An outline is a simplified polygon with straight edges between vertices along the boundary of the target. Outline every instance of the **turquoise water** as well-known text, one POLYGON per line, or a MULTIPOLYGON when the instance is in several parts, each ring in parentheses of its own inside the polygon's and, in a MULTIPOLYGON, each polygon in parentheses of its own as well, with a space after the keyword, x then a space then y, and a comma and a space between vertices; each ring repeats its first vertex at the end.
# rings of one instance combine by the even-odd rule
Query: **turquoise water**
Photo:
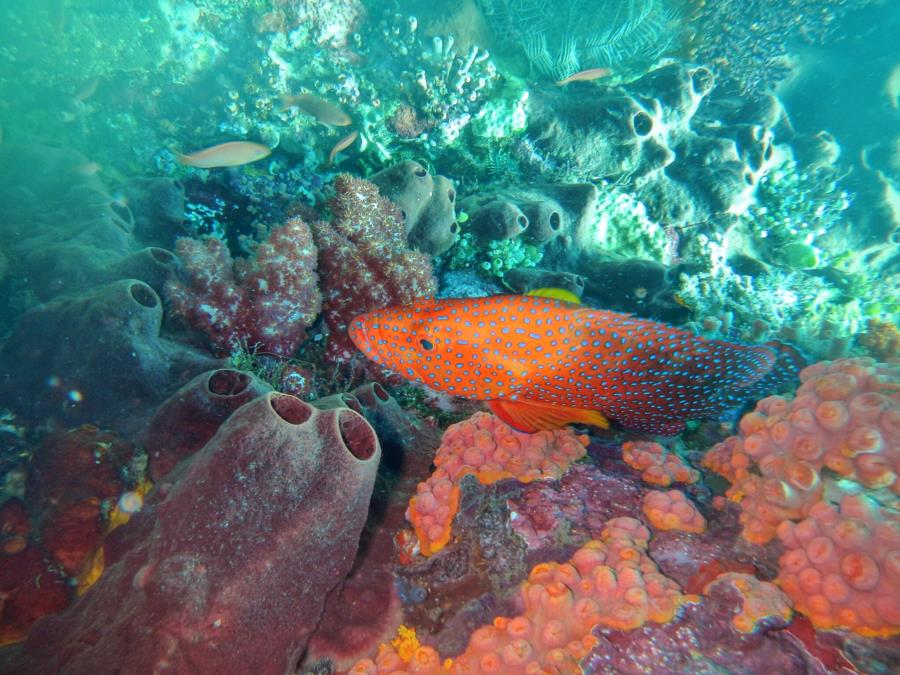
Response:
MULTIPOLYGON (((900 4, 886 0, 562 0, 402 0, 0 0, 0 567, 0 646, 0 672, 222 672, 343 672, 396 636, 405 668, 401 623, 461 671, 471 633, 497 616, 525 615, 547 628, 515 598, 536 563, 565 561, 615 517, 634 517, 654 527, 648 555, 673 584, 705 599, 639 628, 609 619, 566 638, 597 638, 566 664, 583 672, 843 672, 891 672, 898 660, 898 363, 900 348, 900 4), (544 476, 551 497, 477 452, 453 531, 429 556, 424 526, 402 508, 427 480, 442 433, 498 399, 489 409, 520 433, 570 425, 589 432, 586 460, 544 476), (653 484, 623 461, 622 443, 652 440, 699 472, 687 495, 710 523, 706 534, 664 536, 639 505, 653 484), (265 395, 278 419, 318 432, 290 442, 321 458, 292 478, 292 461, 265 479, 234 458, 268 447, 265 440, 226 443, 232 411, 262 438, 272 430, 243 407, 265 395), (754 574, 771 599, 756 629, 716 643, 709 635, 729 601, 696 585, 700 569, 754 574), (869 533, 807 550, 787 534, 829 508, 869 533), (159 575, 181 591, 107 601, 125 593, 136 569, 167 569, 174 551, 197 566, 159 575), (553 331, 531 323, 515 296, 553 289, 553 331), (760 432, 776 450, 737 450, 728 470, 712 449, 729 436, 758 443, 760 432), (479 315, 478 297, 507 295, 497 317, 479 315), (349 469, 322 448, 342 447, 369 469, 349 469), (167 626, 186 657, 163 656, 167 626), (109 618, 109 643, 86 636, 109 618), (122 649, 134 636, 144 615, 143 648, 122 649), (595 494, 608 481, 622 509, 595 494), (560 507, 563 494, 598 511, 560 507), (794 407, 783 411, 767 395, 786 395, 794 407), (279 611, 306 617, 287 628, 279 611), (642 662, 651 642, 663 657, 642 662), (270 638, 270 652, 247 647, 270 638), (465 326, 444 313, 457 306, 465 326), (499 488, 482 475, 506 475, 499 488), (308 565, 310 582, 291 576, 308 565)), ((518 672, 509 657, 495 672, 518 672)))

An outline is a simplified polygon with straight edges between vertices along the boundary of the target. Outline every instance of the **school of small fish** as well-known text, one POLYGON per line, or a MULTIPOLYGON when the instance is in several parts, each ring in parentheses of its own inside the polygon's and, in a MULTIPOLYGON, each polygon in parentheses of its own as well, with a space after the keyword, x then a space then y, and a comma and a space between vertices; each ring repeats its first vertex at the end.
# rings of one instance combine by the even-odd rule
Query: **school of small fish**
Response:
POLYGON ((484 298, 422 300, 410 306, 385 309, 360 316, 350 325, 350 335, 357 347, 372 360, 417 383, 451 395, 486 401, 491 410, 511 425, 523 431, 557 428, 573 422, 605 427, 609 418, 625 429, 673 436, 684 429, 686 420, 719 416, 737 405, 773 393, 796 376, 803 362, 792 348, 774 343, 752 346, 705 339, 667 325, 615 312, 596 310, 551 297, 500 295, 484 298))

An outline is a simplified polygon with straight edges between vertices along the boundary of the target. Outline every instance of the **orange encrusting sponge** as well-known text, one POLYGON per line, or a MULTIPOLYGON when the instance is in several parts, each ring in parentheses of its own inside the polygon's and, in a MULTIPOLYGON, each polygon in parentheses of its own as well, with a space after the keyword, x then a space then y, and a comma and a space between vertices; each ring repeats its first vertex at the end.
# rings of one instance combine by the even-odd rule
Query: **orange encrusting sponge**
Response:
POLYGON ((631 467, 642 472, 641 477, 645 482, 664 487, 670 486, 673 482, 688 483, 695 483, 699 478, 699 472, 686 465, 676 453, 666 450, 660 443, 645 441, 629 441, 622 444, 623 454, 623 460, 631 467))
POLYGON ((432 647, 418 647, 406 661, 391 645, 382 645, 375 660, 368 659, 360 662, 349 672, 355 675, 418 673, 461 675, 472 673, 495 673, 509 675, 547 672, 581 674, 579 663, 598 642, 591 632, 598 626, 624 631, 636 629, 648 622, 664 623, 673 619, 681 606, 689 602, 699 602, 699 596, 683 594, 677 583, 661 574, 655 563, 647 554, 650 533, 640 521, 626 516, 609 520, 599 540, 588 541, 567 563, 543 563, 536 566, 520 589, 519 598, 522 613, 514 618, 498 617, 491 624, 477 629, 471 636, 466 650, 455 659, 443 661, 432 647))
POLYGON ((693 503, 680 490, 670 490, 668 491, 650 491, 643 497, 642 510, 652 526, 659 530, 679 530, 692 533, 704 533, 707 528, 706 520, 693 503))
POLYGON ((436 469, 428 480, 417 485, 417 495, 411 498, 406 514, 407 519, 414 527, 419 543, 419 551, 426 556, 430 556, 444 547, 450 539, 452 522, 459 505, 459 482, 464 475, 472 474, 483 484, 490 484, 506 478, 513 478, 525 483, 540 479, 560 478, 571 464, 585 455, 588 437, 577 435, 569 428, 530 434, 517 431, 493 415, 486 413, 477 413, 469 419, 450 426, 445 432, 434 460, 436 469))

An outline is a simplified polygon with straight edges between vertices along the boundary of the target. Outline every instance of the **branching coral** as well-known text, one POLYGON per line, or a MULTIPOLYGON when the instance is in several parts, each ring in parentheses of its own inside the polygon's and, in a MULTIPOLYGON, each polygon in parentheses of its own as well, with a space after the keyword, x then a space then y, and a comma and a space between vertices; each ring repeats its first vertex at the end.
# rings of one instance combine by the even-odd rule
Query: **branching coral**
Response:
POLYGON ((321 304, 315 269, 316 252, 309 226, 297 217, 273 230, 267 240, 259 245, 253 258, 233 260, 224 242, 215 238, 195 239, 181 238, 176 249, 184 264, 186 277, 183 281, 171 281, 166 284, 166 294, 176 314, 183 316, 191 326, 206 334, 213 348, 224 353, 234 352, 243 345, 289 357, 304 339, 306 330, 318 314, 321 304))

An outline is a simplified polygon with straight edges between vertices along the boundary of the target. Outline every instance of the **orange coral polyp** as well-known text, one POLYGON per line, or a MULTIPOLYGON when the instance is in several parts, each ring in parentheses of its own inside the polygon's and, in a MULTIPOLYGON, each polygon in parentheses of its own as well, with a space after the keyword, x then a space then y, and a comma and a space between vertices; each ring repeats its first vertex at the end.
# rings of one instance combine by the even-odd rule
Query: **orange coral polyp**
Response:
POLYGON ((445 432, 434 461, 437 468, 430 478, 417 486, 417 494, 411 499, 407 512, 407 518, 414 528, 422 555, 429 556, 442 549, 449 541, 452 534, 452 522, 459 507, 459 481, 466 475, 472 474, 483 484, 491 484, 510 477, 525 482, 547 478, 559 478, 573 462, 584 456, 588 440, 568 428, 531 434, 520 433, 491 414, 477 413, 469 419, 449 427, 445 432))

